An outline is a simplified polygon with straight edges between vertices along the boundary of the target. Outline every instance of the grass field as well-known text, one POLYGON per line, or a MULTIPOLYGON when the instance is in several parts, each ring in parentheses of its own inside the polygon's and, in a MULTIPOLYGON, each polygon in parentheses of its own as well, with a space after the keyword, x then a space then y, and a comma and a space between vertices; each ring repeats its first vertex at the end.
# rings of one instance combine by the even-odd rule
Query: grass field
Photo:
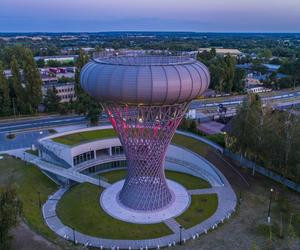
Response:
POLYGON ((40 194, 40 198, 42 204, 47 200, 48 196, 55 192, 57 188, 56 184, 50 180, 50 179, 40 172, 38 168, 32 165, 25 165, 25 162, 14 158, 10 156, 5 155, 4 159, 0 160, 0 185, 8 185, 13 184, 17 186, 17 193, 22 202, 23 206, 23 213, 24 219, 32 229, 53 240, 57 240, 57 236, 48 228, 44 222, 41 211, 39 207, 39 196, 38 191, 40 194))
POLYGON ((71 146, 77 145, 81 143, 85 143, 91 141, 96 140, 109 138, 116 137, 116 134, 114 130, 112 129, 102 129, 104 130, 85 131, 87 132, 76 133, 59 137, 51 139, 54 141, 59 143, 64 144, 71 146))
MULTIPOLYGON (((76 133, 59 137, 51 139, 53 140, 53 141, 64 144, 72 146, 77 145, 81 143, 85 143, 90 141, 115 137, 117 136, 114 130, 112 129, 105 129, 101 130, 89 131, 86 132, 76 133)), ((201 155, 205 155, 207 151, 208 146, 192 138, 177 134, 175 134, 172 140, 172 143, 176 145, 183 146, 201 155)))
MULTIPOLYGON (((210 184, 206 181, 197 177, 191 175, 167 170, 165 173, 167 178, 175 181, 179 183, 188 189, 192 189, 211 188, 210 184)), ((100 174, 100 176, 104 177, 109 183, 113 183, 120 180, 125 178, 126 172, 126 170, 114 170, 116 171, 112 171, 100 174)))
POLYGON ((194 226, 200 223, 214 214, 218 206, 218 199, 216 194, 207 194, 203 195, 193 195, 190 207, 186 210, 183 214, 176 218, 176 221, 180 224, 185 228, 189 228, 194 226))
POLYGON ((102 191, 97 186, 85 183, 84 184, 76 185, 68 191, 58 203, 57 210, 58 215, 63 223, 83 233, 98 237, 118 239, 141 239, 154 238, 170 234, 172 233, 168 227, 163 223, 147 225, 143 225, 127 223, 113 218, 103 211, 99 204, 99 198, 102 191))

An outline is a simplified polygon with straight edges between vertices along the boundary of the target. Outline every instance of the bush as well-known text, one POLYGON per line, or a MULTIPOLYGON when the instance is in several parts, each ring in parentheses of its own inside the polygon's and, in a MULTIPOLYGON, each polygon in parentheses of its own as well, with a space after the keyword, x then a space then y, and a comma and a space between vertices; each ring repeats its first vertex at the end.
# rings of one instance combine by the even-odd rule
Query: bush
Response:
POLYGON ((9 138, 11 140, 15 138, 17 136, 14 134, 10 133, 6 136, 8 140, 9 138))
POLYGON ((295 214, 293 217, 292 224, 294 227, 297 235, 300 236, 300 212, 299 214, 295 214))
POLYGON ((48 132, 51 134, 57 133, 58 132, 54 129, 48 129, 48 132))
POLYGON ((221 133, 220 134, 210 135, 204 136, 208 139, 223 147, 225 147, 225 135, 221 133))
POLYGON ((256 232, 257 234, 266 238, 269 238, 270 236, 270 229, 273 236, 280 237, 280 227, 278 223, 272 223, 271 225, 267 224, 259 224, 256 228, 256 232))

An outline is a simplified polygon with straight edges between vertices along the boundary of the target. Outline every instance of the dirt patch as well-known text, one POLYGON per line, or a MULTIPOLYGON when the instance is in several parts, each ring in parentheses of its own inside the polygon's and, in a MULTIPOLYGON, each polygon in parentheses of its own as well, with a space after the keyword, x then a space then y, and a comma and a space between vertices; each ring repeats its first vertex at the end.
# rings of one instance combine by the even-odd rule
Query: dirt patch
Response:
POLYGON ((47 250, 57 250, 61 249, 61 248, 48 241, 41 236, 32 231, 24 222, 21 222, 17 227, 12 230, 13 240, 11 248, 13 250, 42 250, 40 249, 47 250))
POLYGON ((229 220, 215 230, 207 234, 202 236, 198 239, 189 241, 182 246, 178 246, 174 249, 191 250, 207 249, 222 250, 226 249, 234 250, 238 250, 258 249, 300 249, 300 235, 296 236, 294 247, 290 247, 289 239, 287 229, 289 222, 289 214, 299 213, 300 209, 300 195, 292 191, 288 190, 280 185, 258 174, 253 177, 250 171, 242 168, 237 164, 225 158, 231 166, 227 164, 218 156, 213 152, 208 152, 206 158, 214 164, 226 177, 231 184, 237 195, 242 198, 241 203, 236 212, 229 220), (269 227, 267 223, 267 218, 269 199, 269 191, 271 187, 275 189, 274 199, 271 211, 272 222, 277 226, 277 231, 281 222, 280 218, 283 213, 283 231, 284 237, 281 238, 276 235, 276 230, 272 230, 271 236, 272 242, 270 239, 269 227), (280 213, 278 207, 282 207, 280 197, 284 197, 285 201, 288 205, 289 212, 285 213, 282 209, 280 213), (261 233, 261 226, 267 229, 267 236, 261 233), (246 183, 245 179, 249 183, 249 187, 246 183), (239 170, 239 174, 235 171, 239 170))

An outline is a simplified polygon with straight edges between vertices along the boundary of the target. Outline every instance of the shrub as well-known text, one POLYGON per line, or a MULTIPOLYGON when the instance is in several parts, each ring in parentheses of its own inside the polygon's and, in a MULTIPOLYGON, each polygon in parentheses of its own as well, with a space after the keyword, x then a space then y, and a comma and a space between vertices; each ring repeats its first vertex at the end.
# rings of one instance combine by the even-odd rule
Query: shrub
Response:
POLYGON ((10 133, 6 136, 8 140, 9 138, 11 140, 15 138, 17 136, 14 134, 10 133))

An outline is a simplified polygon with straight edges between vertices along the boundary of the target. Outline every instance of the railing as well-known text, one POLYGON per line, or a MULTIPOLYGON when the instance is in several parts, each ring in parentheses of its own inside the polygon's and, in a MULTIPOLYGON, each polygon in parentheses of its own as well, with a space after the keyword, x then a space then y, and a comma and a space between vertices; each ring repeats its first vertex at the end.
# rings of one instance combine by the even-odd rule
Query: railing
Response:
MULTIPOLYGON (((172 163, 179 165, 191 170, 196 174, 201 176, 202 178, 207 179, 212 183, 218 184, 223 186, 224 184, 220 177, 218 178, 210 173, 204 169, 193 163, 185 161, 172 157, 166 157, 166 161, 172 163)), ((76 166, 75 165, 75 170, 79 172, 94 166, 103 164, 111 162, 127 160, 125 154, 120 154, 118 155, 109 156, 101 157, 97 157, 96 159, 88 161, 89 162, 84 162, 76 166)))
POLYGON ((42 144, 43 143, 38 142, 36 146, 37 148, 43 152, 44 152, 49 155, 49 156, 54 158, 55 161, 59 163, 59 165, 60 165, 65 168, 70 168, 71 166, 70 164, 58 156, 53 152, 42 144))
POLYGON ((224 149, 224 155, 225 155, 232 159, 236 161, 241 162, 242 166, 247 167, 245 168, 253 169, 255 166, 255 171, 265 176, 290 188, 298 192, 300 192, 300 182, 299 184, 283 177, 283 176, 276 173, 264 167, 257 165, 253 162, 245 158, 239 154, 233 153, 226 149, 225 151, 224 149))
POLYGON ((75 170, 80 172, 84 170, 94 166, 111 162, 118 161, 126 160, 126 158, 125 154, 119 154, 117 155, 97 157, 98 158, 94 159, 87 161, 81 163, 75 166, 75 170))
POLYGON ((166 157, 166 161, 168 162, 177 164, 189 169, 198 174, 204 179, 208 179, 209 181, 209 182, 221 185, 222 187, 224 184, 224 183, 221 178, 217 178, 213 175, 204 169, 193 163, 192 163, 175 158, 171 157, 166 157))

